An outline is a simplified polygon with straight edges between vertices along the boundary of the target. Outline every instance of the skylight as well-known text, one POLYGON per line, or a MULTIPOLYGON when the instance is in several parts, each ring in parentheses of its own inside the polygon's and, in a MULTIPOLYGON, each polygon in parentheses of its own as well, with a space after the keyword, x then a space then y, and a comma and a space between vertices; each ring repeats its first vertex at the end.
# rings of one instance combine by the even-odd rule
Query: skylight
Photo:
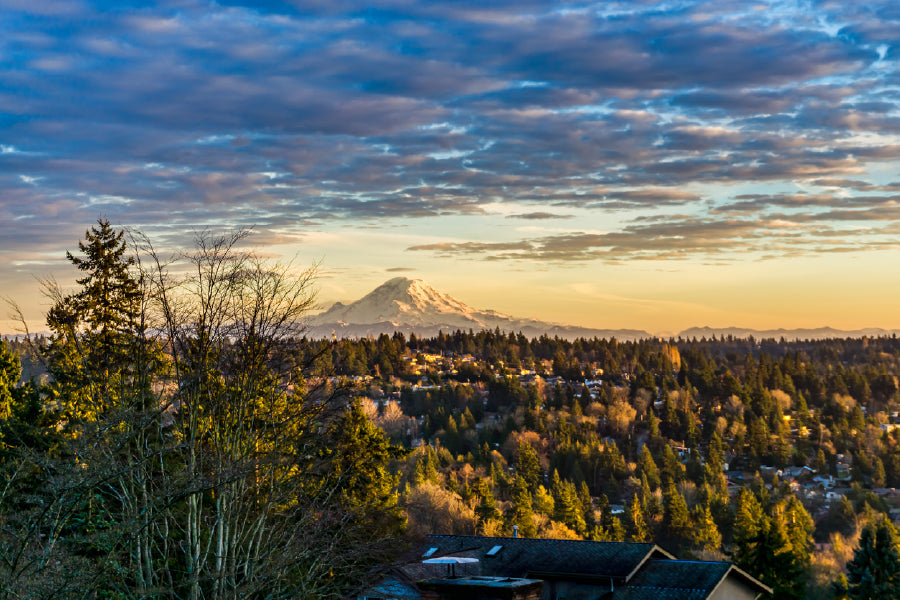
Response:
POLYGON ((491 548, 486 554, 486 556, 494 556, 498 554, 501 550, 504 547, 501 545, 496 545, 491 548))
POLYGON ((433 555, 438 549, 438 547, 430 547, 423 555, 423 557, 429 557, 433 555))

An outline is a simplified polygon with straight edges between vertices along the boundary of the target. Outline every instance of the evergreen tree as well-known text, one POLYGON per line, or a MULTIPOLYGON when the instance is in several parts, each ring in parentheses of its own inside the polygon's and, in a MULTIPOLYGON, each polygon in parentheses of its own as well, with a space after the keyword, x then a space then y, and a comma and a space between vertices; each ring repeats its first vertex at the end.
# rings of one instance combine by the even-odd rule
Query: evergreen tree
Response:
POLYGON ((517 477, 521 477, 524 481, 528 490, 532 491, 536 489, 543 476, 539 458, 530 444, 523 440, 519 442, 517 452, 516 471, 517 477))
POLYGON ((649 439, 648 441, 650 445, 654 450, 658 450, 663 443, 659 427, 659 420, 656 416, 652 408, 648 409, 648 435, 649 439))
POLYGON ((692 531, 692 545, 696 548, 709 552, 714 552, 720 549, 722 538, 708 505, 698 506, 694 508, 693 517, 694 527, 692 531))
POLYGON ((479 525, 489 520, 494 520, 499 519, 500 513, 496 506, 496 501, 491 486, 487 480, 479 479, 476 484, 476 493, 479 498, 479 502, 474 511, 480 521, 479 525))
POLYGON ((869 525, 862 532, 858 546, 853 558, 847 565, 847 576, 846 595, 853 600, 883 600, 900 597, 900 554, 897 547, 896 532, 891 524, 883 519, 877 523, 869 525))
POLYGON ((518 532, 520 537, 534 538, 537 534, 537 530, 534 521, 534 515, 532 507, 532 499, 524 480, 517 478, 513 487, 512 505, 507 515, 507 527, 511 530, 514 526, 518 526, 518 532))
POLYGON ((797 517, 791 513, 786 503, 782 501, 770 509, 771 516, 766 520, 765 537, 765 550, 758 570, 762 581, 771 585, 777 600, 803 600, 806 596, 807 569, 809 562, 808 547, 810 540, 801 536, 799 532, 802 526, 793 531, 790 519, 797 517), (801 547, 793 544, 792 533, 804 543, 801 547))
MULTIPOLYGON (((640 496, 642 509, 649 525, 652 521, 657 522, 661 516, 661 506, 656 496, 651 489, 645 476, 641 476, 641 485, 640 496)), ((651 530, 653 529, 651 524, 651 530)))
POLYGON ((436 453, 433 447, 427 444, 424 448, 424 456, 418 461, 422 466, 422 473, 421 477, 423 481, 425 481, 436 484, 440 484, 440 477, 437 469, 438 465, 438 461, 436 453))
POLYGON ((791 545, 792 560, 805 572, 809 566, 811 559, 810 552, 813 545, 812 535, 815 527, 813 520, 800 501, 795 496, 790 496, 784 509, 787 532, 791 545))
POLYGON ((736 565, 756 575, 756 568, 760 561, 760 555, 766 551, 763 542, 765 516, 758 500, 748 488, 741 488, 738 496, 733 535, 734 541, 733 559, 736 565))
POLYGON ((67 258, 84 276, 76 280, 82 289, 68 296, 52 286, 46 291, 55 301, 47 316, 47 323, 53 333, 50 339, 48 367, 54 379, 56 396, 64 401, 73 418, 97 419, 122 401, 132 380, 133 355, 135 336, 138 332, 142 293, 138 278, 133 272, 135 259, 127 254, 128 250, 123 231, 116 231, 107 220, 99 219, 98 224, 85 233, 85 240, 78 243, 83 257, 67 252, 67 258))
POLYGON ((647 445, 643 445, 638 458, 636 475, 639 477, 646 477, 648 483, 653 490, 660 486, 660 476, 657 466, 647 445))
POLYGON ((665 537, 673 544, 679 547, 688 543, 691 538, 692 529, 690 517, 686 503, 683 496, 677 489, 673 483, 668 483, 663 495, 664 513, 663 525, 665 537))
POLYGON ((551 482, 551 493, 554 499, 554 519, 563 523, 580 534, 584 534, 586 527, 583 507, 572 482, 560 480, 558 473, 554 471, 551 482))
POLYGON ((367 525, 368 534, 374 537, 393 537, 403 531, 406 519, 399 505, 396 488, 400 478, 389 471, 390 463, 406 454, 403 449, 393 445, 386 439, 382 431, 369 420, 358 401, 354 401, 342 417, 334 422, 326 433, 328 443, 321 454, 328 464, 328 475, 334 483, 329 488, 338 493, 340 510, 367 525))
POLYGON ((650 531, 645 518, 639 497, 635 494, 629 502, 627 509, 627 513, 628 532, 629 540, 633 542, 645 542, 650 541, 650 531))
MULTIPOLYGON (((593 501, 587 483, 583 480, 578 488, 578 498, 585 518, 586 526, 589 528, 593 526, 594 516, 593 501)), ((609 503, 608 498, 605 494, 601 494, 598 500, 601 509, 608 509, 609 503)))
POLYGON ((620 542, 625 540, 626 532, 621 520, 612 514, 607 496, 604 494, 599 497, 598 501, 601 518, 599 523, 595 524, 587 523, 594 532, 591 537, 596 540, 603 541, 611 541, 620 542))
POLYGON ((707 446, 706 459, 706 464, 713 475, 722 472, 725 458, 722 440, 717 431, 714 431, 707 446))
POLYGON ((811 523, 808 515, 796 499, 773 503, 769 508, 767 517, 763 508, 766 499, 761 503, 753 493, 743 487, 739 496, 734 528, 734 549, 733 556, 735 564, 757 577, 764 583, 772 587, 776 600, 801 599, 805 597, 806 574, 809 561, 809 554, 811 523))
POLYGON ((549 517, 552 517, 554 513, 554 502, 553 497, 547 489, 543 486, 539 485, 533 497, 533 506, 536 511, 549 517))
POLYGON ((663 448, 663 456, 662 467, 660 475, 660 479, 664 487, 670 484, 676 484, 684 479, 684 467, 679 461, 671 447, 667 443, 663 448))
POLYGON ((10 349, 6 341, 0 339, 0 417, 8 420, 12 417, 13 399, 13 392, 21 376, 21 361, 19 355, 10 349))

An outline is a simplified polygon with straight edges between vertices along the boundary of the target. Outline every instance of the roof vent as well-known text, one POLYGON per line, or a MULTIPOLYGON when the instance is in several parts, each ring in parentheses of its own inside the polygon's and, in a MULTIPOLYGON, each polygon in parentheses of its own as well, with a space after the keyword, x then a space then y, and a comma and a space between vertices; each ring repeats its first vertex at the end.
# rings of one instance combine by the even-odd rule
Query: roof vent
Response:
POLYGON ((440 548, 436 547, 430 547, 423 555, 423 557, 429 557, 433 555, 440 548))
POLYGON ((494 545, 486 554, 486 556, 495 556, 502 550, 503 546, 501 545, 494 545))

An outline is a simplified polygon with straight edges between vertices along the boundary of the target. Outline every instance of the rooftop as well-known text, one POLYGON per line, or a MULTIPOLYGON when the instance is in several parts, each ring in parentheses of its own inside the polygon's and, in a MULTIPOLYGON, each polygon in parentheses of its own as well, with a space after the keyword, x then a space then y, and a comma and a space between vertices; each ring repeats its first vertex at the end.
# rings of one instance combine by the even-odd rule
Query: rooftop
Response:
POLYGON ((430 556, 469 556, 479 559, 483 574, 493 576, 506 576, 518 578, 539 577, 543 579, 554 578, 614 579, 627 580, 649 559, 675 559, 672 555, 653 543, 596 542, 592 541, 499 537, 493 538, 474 536, 431 535, 423 545, 421 555, 433 548, 438 548, 430 556))

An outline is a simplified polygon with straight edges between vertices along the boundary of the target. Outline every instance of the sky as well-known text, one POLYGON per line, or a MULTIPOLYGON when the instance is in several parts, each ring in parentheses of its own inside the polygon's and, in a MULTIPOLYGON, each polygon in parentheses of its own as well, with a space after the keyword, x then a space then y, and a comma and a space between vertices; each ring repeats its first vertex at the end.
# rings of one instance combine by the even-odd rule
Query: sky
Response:
MULTIPOLYGON (((573 325, 673 333, 692 326, 900 328, 900 203, 900 5, 894 1, 540 2, 536 0, 423 2, 176 0, 151 3, 66 0, 0 0, 0 295, 16 301, 37 330, 48 307, 38 282, 49 277, 72 286, 76 273, 64 257, 98 218, 144 232, 161 248, 185 247, 197 232, 252 228, 251 242, 260 253, 303 267, 317 263, 320 306, 357 299, 392 276, 416 277, 476 308, 573 325)), ((0 315, 0 331, 14 327, 0 315)))

